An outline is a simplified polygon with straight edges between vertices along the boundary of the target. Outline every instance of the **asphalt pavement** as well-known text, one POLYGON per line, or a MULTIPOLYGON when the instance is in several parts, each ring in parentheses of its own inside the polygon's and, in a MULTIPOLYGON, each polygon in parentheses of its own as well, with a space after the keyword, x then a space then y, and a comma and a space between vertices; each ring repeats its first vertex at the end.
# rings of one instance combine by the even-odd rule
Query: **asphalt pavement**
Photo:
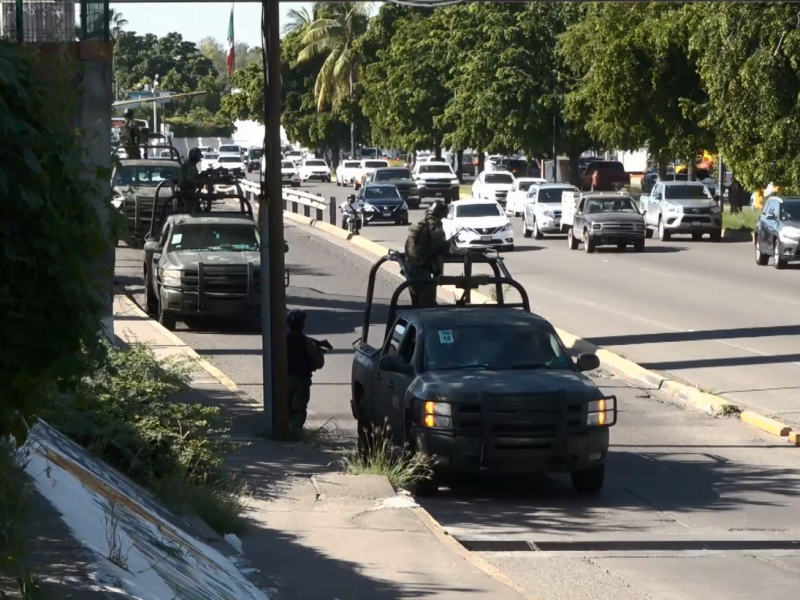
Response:
MULTIPOLYGON (((612 447, 605 490, 598 498, 578 497, 564 477, 546 477, 488 485, 477 481, 442 491, 421 504, 459 541, 497 567, 539 600, 760 598, 766 595, 775 600, 794 598, 800 578, 800 450, 731 419, 718 419, 686 410, 603 370, 595 378, 604 391, 616 394, 621 408, 618 425, 612 430, 612 447)), ((311 419, 353 431, 349 390, 352 342, 360 333, 364 293, 370 261, 346 242, 330 239, 314 229, 289 225, 284 228, 290 251, 286 258, 292 273, 288 305, 308 307, 310 335, 330 340, 334 347, 312 390, 311 419)), ((253 395, 260 398, 261 370, 260 338, 256 329, 225 327, 191 331, 181 325, 175 333, 253 395)), ((141 252, 119 248, 117 255, 117 277, 141 302, 141 252)), ((384 301, 397 283, 391 275, 380 274, 377 293, 384 301)))
MULTIPOLYGON (((589 340, 648 368, 712 393, 719 394, 740 405, 800 427, 800 314, 800 269, 796 267, 782 271, 755 265, 752 243, 696 241, 685 235, 668 242, 648 240, 644 255, 601 248, 594 256, 568 249, 565 235, 537 240, 523 237, 520 218, 513 218, 516 250, 504 255, 510 271, 526 288, 534 310, 562 329, 589 340)), ((405 227, 381 224, 363 228, 360 235, 391 248, 401 249, 408 233, 405 227)), ((351 189, 329 184, 305 184, 304 189, 343 201, 351 189)), ((423 210, 411 211, 410 221, 421 219, 423 210)))

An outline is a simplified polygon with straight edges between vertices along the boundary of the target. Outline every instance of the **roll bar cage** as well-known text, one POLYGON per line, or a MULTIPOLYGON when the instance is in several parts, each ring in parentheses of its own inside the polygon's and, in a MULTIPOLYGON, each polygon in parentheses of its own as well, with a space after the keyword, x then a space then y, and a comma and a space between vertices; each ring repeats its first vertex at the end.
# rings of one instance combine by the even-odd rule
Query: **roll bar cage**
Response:
POLYGON ((489 309, 497 307, 504 308, 520 308, 530 313, 530 303, 526 290, 510 274, 503 260, 495 250, 463 250, 451 253, 444 258, 444 264, 463 264, 464 270, 462 275, 455 276, 441 275, 437 279, 416 280, 410 277, 410 271, 405 253, 392 250, 375 262, 370 270, 361 339, 361 344, 367 344, 377 275, 381 267, 389 261, 398 264, 405 279, 392 294, 386 328, 385 337, 390 332, 398 311, 398 301, 401 294, 411 286, 429 286, 450 285, 463 290, 462 296, 452 305, 439 305, 440 309, 454 310, 479 306, 489 309), (470 304, 472 291, 483 285, 495 285, 497 304, 470 304), (519 293, 521 301, 510 303, 505 301, 504 286, 510 286, 519 293), (493 271, 493 275, 473 275, 473 264, 488 264, 493 271))
POLYGON ((254 213, 251 204, 244 194, 237 177, 227 169, 221 168, 203 171, 197 180, 197 184, 206 187, 206 193, 180 192, 176 189, 177 182, 173 180, 167 180, 160 182, 156 189, 149 229, 144 239, 151 240, 159 232, 169 215, 176 214, 207 214, 212 212, 213 204, 215 200, 234 199, 239 199, 239 211, 227 210, 214 211, 215 214, 243 214, 254 220, 254 213), (159 201, 162 189, 166 185, 170 186, 170 195, 163 203, 159 201), (219 192, 215 186, 227 186, 226 190, 219 192))

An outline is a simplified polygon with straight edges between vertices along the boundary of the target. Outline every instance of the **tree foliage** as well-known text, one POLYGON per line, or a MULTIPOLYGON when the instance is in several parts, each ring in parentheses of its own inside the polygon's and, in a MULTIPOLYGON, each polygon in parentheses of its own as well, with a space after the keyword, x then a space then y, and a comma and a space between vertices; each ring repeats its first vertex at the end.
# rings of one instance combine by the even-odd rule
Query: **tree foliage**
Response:
MULTIPOLYGON (((99 182, 111 173, 92 171, 87 164, 86 141, 68 125, 76 107, 67 83, 45 86, 35 75, 36 59, 14 44, 0 41, 0 84, 4 142, 0 150, 0 202, 3 260, 0 264, 0 335, 0 437, 12 434, 20 441, 26 436, 26 427, 55 389, 73 383, 83 375, 82 348, 93 343, 99 330, 100 293, 90 272, 106 252, 107 236, 94 203, 100 194, 99 182), (53 102, 55 88, 60 102, 53 102)), ((66 77, 70 75, 66 63, 53 70, 66 77)))

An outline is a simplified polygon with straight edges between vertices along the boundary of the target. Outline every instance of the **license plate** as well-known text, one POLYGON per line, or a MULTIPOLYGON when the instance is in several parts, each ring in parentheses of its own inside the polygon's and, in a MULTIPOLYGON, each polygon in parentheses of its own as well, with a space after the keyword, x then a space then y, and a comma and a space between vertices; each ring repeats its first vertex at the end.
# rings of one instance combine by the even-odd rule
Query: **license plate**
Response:
POLYGON ((384 211, 382 216, 389 217, 391 216, 391 212, 387 211, 384 211))
POLYGON ((492 236, 481 236, 481 238, 480 238, 482 242, 489 242, 492 240, 492 236))

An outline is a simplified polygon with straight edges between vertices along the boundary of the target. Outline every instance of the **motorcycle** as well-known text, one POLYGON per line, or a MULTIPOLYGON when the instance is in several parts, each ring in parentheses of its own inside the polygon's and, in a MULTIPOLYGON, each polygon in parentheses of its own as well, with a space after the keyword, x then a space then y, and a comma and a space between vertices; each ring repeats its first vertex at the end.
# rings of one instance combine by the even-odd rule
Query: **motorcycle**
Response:
POLYGON ((355 235, 359 234, 362 223, 362 218, 360 212, 348 205, 344 205, 339 208, 342 212, 342 228, 355 235))

